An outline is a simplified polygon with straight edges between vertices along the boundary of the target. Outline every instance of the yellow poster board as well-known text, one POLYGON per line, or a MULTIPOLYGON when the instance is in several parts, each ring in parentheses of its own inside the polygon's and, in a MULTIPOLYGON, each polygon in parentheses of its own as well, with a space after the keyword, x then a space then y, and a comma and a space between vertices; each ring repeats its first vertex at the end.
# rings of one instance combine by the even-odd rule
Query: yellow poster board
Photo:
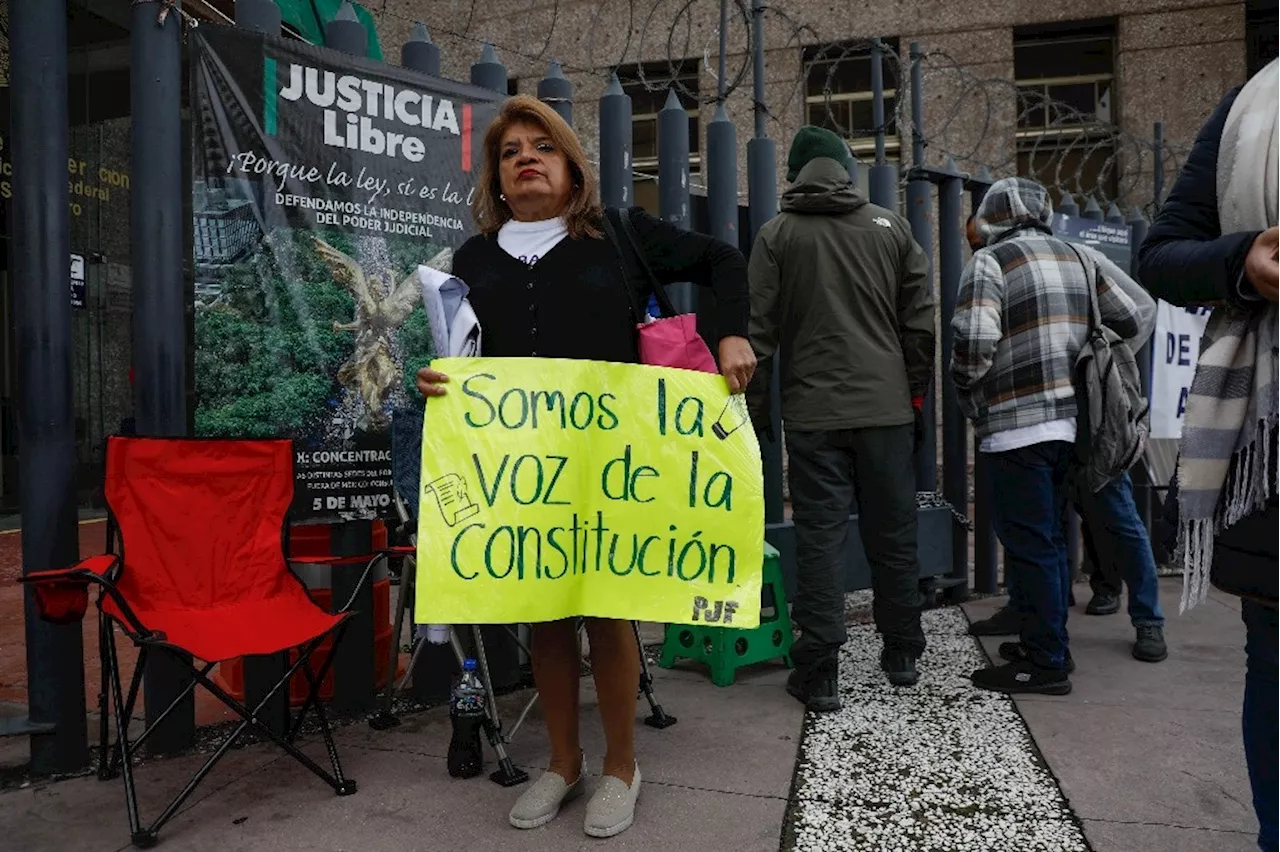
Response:
POLYGON ((758 626, 764 534, 763 488, 758 444, 741 395, 731 396, 722 376, 675 369, 585 361, 541 359, 448 358, 432 364, 450 377, 447 394, 427 402, 424 425, 418 540, 416 621, 437 624, 542 622, 580 615, 674 623, 709 623, 746 629, 758 626))

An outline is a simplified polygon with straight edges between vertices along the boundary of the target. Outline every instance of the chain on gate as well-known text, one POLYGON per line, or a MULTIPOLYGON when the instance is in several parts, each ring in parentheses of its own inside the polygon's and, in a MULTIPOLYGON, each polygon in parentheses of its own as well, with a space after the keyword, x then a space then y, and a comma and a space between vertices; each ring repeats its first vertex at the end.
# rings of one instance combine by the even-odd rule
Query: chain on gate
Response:
POLYGON ((919 491, 916 495, 917 509, 944 508, 949 510, 955 522, 971 533, 975 529, 972 520, 964 515, 939 492, 919 491))

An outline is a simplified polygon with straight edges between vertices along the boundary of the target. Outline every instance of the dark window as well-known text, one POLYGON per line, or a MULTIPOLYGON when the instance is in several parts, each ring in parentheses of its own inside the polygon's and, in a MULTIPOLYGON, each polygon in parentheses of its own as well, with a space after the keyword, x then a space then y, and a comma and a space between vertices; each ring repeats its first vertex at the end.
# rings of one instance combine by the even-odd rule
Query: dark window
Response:
POLYGON ((633 118, 632 147, 634 165, 637 170, 656 170, 658 154, 658 114, 666 104, 670 92, 673 87, 681 104, 689 114, 689 149, 691 170, 698 171, 700 148, 698 110, 698 60, 686 59, 674 63, 656 62, 619 70, 618 75, 624 91, 631 97, 633 118))
MULTIPOLYGON (((876 126, 873 115, 872 66, 872 43, 867 40, 844 42, 806 48, 802 57, 805 80, 805 123, 830 129, 849 140, 851 149, 857 154, 873 151, 876 126)), ((886 49, 882 55, 886 149, 896 151, 898 143, 895 113, 899 68, 897 39, 882 39, 886 49)))
POLYGON ((1018 154, 1018 173, 1042 182, 1059 202, 1064 192, 1096 194, 1108 200, 1117 198, 1118 178, 1115 163, 1115 135, 1114 24, 1065 24, 1031 30, 1015 30, 1014 56, 1019 110, 1017 122, 1018 154))
POLYGON ((1280 16, 1277 3, 1273 0, 1262 2, 1251 0, 1246 4, 1246 64, 1248 77, 1252 77, 1273 60, 1277 58, 1278 48, 1278 27, 1280 27, 1280 16))

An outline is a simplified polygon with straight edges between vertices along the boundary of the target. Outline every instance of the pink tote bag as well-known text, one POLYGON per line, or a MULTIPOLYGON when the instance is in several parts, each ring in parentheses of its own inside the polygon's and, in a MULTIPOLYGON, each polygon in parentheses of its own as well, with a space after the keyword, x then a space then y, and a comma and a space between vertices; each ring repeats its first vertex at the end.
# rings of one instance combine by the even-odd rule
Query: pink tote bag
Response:
MULTIPOLYGON (((649 287, 657 300, 662 317, 637 324, 637 343, 641 364, 682 369, 718 374, 719 369, 709 348, 698 332, 696 314, 678 314, 669 299, 662 284, 653 273, 644 256, 626 210, 616 212, 633 253, 647 276, 649 287)), ((605 221, 611 238, 619 252, 625 255, 610 222, 613 217, 607 213, 605 221)))

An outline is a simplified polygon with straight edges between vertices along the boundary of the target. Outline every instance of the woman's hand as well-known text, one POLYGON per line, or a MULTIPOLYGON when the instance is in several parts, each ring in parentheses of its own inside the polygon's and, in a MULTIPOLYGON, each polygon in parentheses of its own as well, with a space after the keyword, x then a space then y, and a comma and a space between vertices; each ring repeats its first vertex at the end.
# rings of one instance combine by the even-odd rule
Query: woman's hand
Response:
POLYGON ((444 395, 448 389, 444 386, 449 380, 448 376, 428 367, 419 370, 416 375, 416 382, 417 388, 424 398, 444 395))
POLYGON ((1246 256, 1244 270, 1246 279, 1263 299, 1275 303, 1278 297, 1278 269, 1277 254, 1280 249, 1280 229, 1273 227, 1258 235, 1246 256))
POLYGON ((722 339, 719 344, 719 357, 720 371, 727 381, 731 392, 735 394, 745 391, 754 373, 757 361, 753 349, 746 338, 739 336, 729 336, 722 339))

